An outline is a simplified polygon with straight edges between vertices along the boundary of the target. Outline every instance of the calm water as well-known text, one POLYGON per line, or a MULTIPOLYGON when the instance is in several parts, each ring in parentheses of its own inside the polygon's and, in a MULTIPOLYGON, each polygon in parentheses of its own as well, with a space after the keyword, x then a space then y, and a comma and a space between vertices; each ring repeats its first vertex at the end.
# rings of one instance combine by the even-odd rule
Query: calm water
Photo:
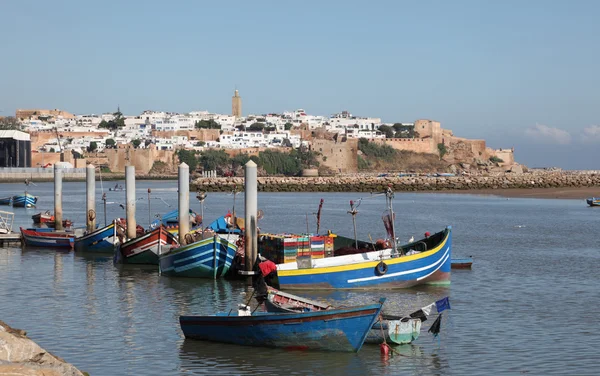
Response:
MULTIPOLYGON (((600 340, 596 309, 600 301, 598 265, 600 258, 597 230, 600 223, 600 209, 587 208, 583 200, 509 199, 488 196, 398 193, 394 202, 399 235, 404 239, 439 230, 449 224, 453 226, 453 256, 475 256, 473 271, 453 271, 450 287, 425 287, 401 291, 316 293, 307 295, 336 304, 364 303, 385 295, 388 299, 385 309, 391 313, 409 313, 448 294, 453 309, 444 315, 441 336, 435 340, 426 330, 433 320, 426 321, 420 338, 414 344, 397 348, 402 355, 383 361, 376 346, 365 345, 358 354, 294 352, 208 343, 183 339, 178 323, 179 314, 208 314, 231 309, 247 298, 245 286, 237 282, 169 278, 159 276, 155 267, 114 267, 111 258, 41 249, 0 248, 0 319, 25 331, 43 347, 93 375, 196 375, 273 374, 378 375, 551 374, 596 375, 600 361, 596 351, 600 340)), ((305 232, 307 213, 311 232, 315 229, 314 215, 320 198, 325 198, 321 227, 352 236, 349 200, 363 198, 357 219, 360 239, 384 237, 381 215, 385 205, 384 198, 361 193, 301 194, 259 193, 259 207, 266 214, 259 224, 263 231, 305 232)), ((137 222, 148 225, 147 187, 152 187, 151 216, 177 208, 176 183, 139 181, 137 185, 137 222)), ((85 183, 64 183, 64 218, 72 219, 77 227, 85 224, 85 183)), ((53 183, 40 183, 28 191, 39 196, 38 209, 14 208, 17 225, 30 226, 33 213, 53 209, 53 183)), ((204 209, 207 221, 226 213, 234 204, 233 195, 209 193, 204 209)), ((108 192, 108 219, 126 216, 118 204, 125 201, 125 192, 108 192)), ((0 197, 23 191, 23 184, 0 184, 0 197)), ((236 211, 243 214, 243 193, 235 201, 236 211)), ((103 223, 101 200, 97 202, 98 222, 103 223)), ((191 207, 199 211, 199 204, 194 200, 191 207)), ((96 192, 101 196, 100 182, 96 192)))

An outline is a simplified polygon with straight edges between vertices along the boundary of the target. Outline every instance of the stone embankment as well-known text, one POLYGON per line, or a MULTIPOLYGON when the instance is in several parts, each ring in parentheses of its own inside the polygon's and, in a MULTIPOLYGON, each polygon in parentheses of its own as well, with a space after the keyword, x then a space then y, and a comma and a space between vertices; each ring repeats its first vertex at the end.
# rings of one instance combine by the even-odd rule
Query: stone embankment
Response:
POLYGON ((0 375, 28 376, 82 376, 86 375, 70 364, 46 351, 30 339, 26 337, 26 333, 21 330, 12 328, 0 320, 0 375))
MULTIPOLYGON (((388 176, 380 177, 357 174, 352 176, 332 177, 258 177, 258 190, 265 192, 368 192, 384 191, 390 185, 394 191, 432 191, 531 188, 585 187, 600 186, 600 173, 581 172, 577 173, 565 172, 504 173, 492 175, 437 176, 388 176)), ((228 178, 199 178, 192 182, 194 189, 217 192, 243 191, 244 187, 244 179, 240 177, 230 177, 228 178)))

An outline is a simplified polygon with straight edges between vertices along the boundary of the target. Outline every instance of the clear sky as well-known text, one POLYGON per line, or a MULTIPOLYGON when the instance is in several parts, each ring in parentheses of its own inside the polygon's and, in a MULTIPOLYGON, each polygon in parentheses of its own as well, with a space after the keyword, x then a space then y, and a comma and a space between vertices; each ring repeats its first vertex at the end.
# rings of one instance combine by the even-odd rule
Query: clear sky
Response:
POLYGON ((240 89, 244 114, 274 112, 304 108, 309 114, 326 115, 347 110, 358 116, 380 117, 387 122, 410 122, 423 117, 439 121, 458 136, 485 140, 490 147, 515 147, 517 161, 532 167, 556 166, 571 169, 600 169, 600 1, 489 0, 455 1, 338 1, 332 0, 310 1, 176 1, 131 0, 125 1, 54 1, 4 0, 0 2, 0 116, 13 115, 16 108, 58 108, 79 114, 110 112, 119 105, 125 114, 134 115, 146 109, 186 112, 196 110, 230 113, 233 88, 240 89))

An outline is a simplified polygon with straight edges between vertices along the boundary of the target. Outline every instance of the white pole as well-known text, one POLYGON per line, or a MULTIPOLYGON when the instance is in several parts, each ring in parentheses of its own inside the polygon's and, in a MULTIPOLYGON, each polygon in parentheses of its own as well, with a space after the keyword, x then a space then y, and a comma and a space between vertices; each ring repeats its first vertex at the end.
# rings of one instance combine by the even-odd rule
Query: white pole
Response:
POLYGON ((127 234, 127 239, 132 239, 136 237, 136 230, 135 207, 136 202, 135 193, 135 166, 126 166, 126 212, 127 234))
POLYGON ((245 265, 246 271, 252 271, 253 266, 257 257, 257 166, 255 162, 251 160, 245 164, 245 265))
POLYGON ((86 222, 87 232, 94 232, 96 222, 95 221, 96 217, 95 202, 95 168, 93 164, 89 164, 86 169, 86 197, 87 199, 86 222))
POLYGON ((62 172, 61 167, 55 165, 54 168, 54 204, 55 226, 55 231, 64 231, 62 221, 63 216, 62 201, 62 172))

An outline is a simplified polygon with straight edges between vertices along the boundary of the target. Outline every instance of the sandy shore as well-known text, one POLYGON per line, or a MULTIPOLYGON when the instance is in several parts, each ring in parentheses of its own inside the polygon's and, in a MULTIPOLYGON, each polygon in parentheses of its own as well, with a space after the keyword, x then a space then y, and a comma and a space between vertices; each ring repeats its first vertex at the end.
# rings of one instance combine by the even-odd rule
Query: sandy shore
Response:
POLYGON ((590 197, 596 197, 600 196, 600 187, 562 187, 560 188, 533 188, 529 189, 525 188, 501 189, 483 189, 461 190, 446 190, 434 192, 429 191, 421 193, 441 193, 464 194, 489 195, 494 195, 503 197, 522 198, 535 198, 558 199, 579 199, 583 200, 590 197))

